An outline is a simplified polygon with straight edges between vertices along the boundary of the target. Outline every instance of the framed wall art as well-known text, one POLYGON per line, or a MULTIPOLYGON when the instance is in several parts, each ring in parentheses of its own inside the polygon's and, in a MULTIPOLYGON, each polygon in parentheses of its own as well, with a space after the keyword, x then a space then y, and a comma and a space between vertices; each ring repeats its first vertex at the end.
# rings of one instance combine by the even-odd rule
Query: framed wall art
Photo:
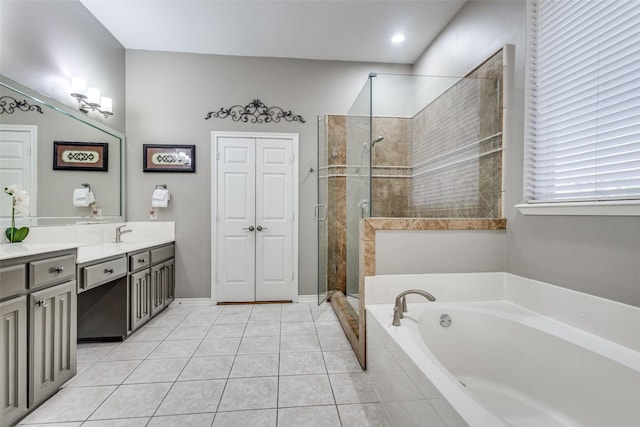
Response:
POLYGON ((143 144, 143 172, 195 172, 196 159, 195 156, 195 145, 171 145, 143 144))
POLYGON ((53 170, 108 171, 108 143, 77 142, 59 141, 54 141, 53 148, 53 170))

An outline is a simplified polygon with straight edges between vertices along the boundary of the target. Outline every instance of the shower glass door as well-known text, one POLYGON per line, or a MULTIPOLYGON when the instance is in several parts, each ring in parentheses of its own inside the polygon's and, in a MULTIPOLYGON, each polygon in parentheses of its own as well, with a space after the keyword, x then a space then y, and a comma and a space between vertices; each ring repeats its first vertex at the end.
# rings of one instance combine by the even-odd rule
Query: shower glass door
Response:
POLYGON ((328 145, 326 117, 319 116, 317 121, 318 131, 318 136, 317 187, 318 199, 314 214, 317 222, 318 232, 318 303, 319 305, 326 301, 329 296, 328 265, 328 232, 327 219, 328 187, 328 169, 327 165, 328 155, 328 145))
POLYGON ((372 81, 375 77, 372 73, 348 113, 346 122, 347 132, 346 201, 347 231, 346 229, 347 247, 347 273, 346 298, 357 314, 359 311, 359 290, 361 278, 359 272, 359 251, 360 239, 359 235, 360 219, 370 217, 370 153, 371 131, 371 91, 372 81))

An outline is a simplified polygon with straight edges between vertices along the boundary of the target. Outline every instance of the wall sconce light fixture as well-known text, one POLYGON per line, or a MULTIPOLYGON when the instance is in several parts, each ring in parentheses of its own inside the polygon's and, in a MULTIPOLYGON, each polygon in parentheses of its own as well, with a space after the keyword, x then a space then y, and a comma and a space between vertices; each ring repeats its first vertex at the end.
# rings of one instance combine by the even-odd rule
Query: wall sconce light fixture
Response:
POLYGON ((80 111, 87 113, 90 111, 94 111, 103 114, 106 119, 113 114, 112 109, 112 99, 108 97, 101 97, 99 89, 91 87, 87 88, 85 79, 78 77, 72 77, 72 91, 70 95, 74 97, 78 102, 80 111))

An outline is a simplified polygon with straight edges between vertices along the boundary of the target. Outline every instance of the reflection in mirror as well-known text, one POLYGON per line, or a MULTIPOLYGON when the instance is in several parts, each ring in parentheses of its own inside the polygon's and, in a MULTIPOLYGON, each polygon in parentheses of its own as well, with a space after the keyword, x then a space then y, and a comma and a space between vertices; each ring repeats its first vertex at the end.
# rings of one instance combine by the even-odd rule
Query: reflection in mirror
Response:
MULTIPOLYGON (((0 75, 0 186, 19 185, 28 192, 31 200, 30 216, 26 218, 16 218, 17 225, 29 226, 86 222, 112 222, 124 220, 124 136, 52 100, 42 101, 45 97, 0 75), (77 200, 78 190, 84 188, 83 184, 89 184, 94 203, 81 203, 77 200), (57 149, 56 141, 68 143, 66 150, 57 149)), ((6 227, 10 221, 11 209, 11 198, 2 194, 0 198, 0 226, 6 227)))

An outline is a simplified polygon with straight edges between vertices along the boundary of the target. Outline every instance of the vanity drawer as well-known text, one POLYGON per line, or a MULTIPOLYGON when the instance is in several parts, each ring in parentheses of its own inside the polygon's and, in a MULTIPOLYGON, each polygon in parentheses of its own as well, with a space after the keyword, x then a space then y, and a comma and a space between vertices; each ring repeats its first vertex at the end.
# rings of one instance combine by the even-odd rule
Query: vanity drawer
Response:
POLYGON ((104 262, 86 267, 83 268, 82 278, 79 291, 87 290, 119 278, 125 276, 127 272, 127 265, 126 258, 122 257, 114 260, 104 262))
POLYGON ((9 266, 0 269, 0 299, 7 298, 16 295, 18 295, 24 291, 26 287, 26 268, 25 264, 18 264, 20 265, 9 266))
POLYGON ((173 244, 151 250, 151 263, 154 264, 174 257, 175 253, 175 249, 173 244))
POLYGON ((150 251, 144 251, 146 252, 137 253, 129 256, 129 271, 132 272, 142 269, 150 265, 150 251))
POLYGON ((29 288, 32 289, 44 286, 63 282, 74 279, 76 266, 74 255, 59 256, 61 257, 50 258, 43 260, 29 263, 30 273, 29 288))

